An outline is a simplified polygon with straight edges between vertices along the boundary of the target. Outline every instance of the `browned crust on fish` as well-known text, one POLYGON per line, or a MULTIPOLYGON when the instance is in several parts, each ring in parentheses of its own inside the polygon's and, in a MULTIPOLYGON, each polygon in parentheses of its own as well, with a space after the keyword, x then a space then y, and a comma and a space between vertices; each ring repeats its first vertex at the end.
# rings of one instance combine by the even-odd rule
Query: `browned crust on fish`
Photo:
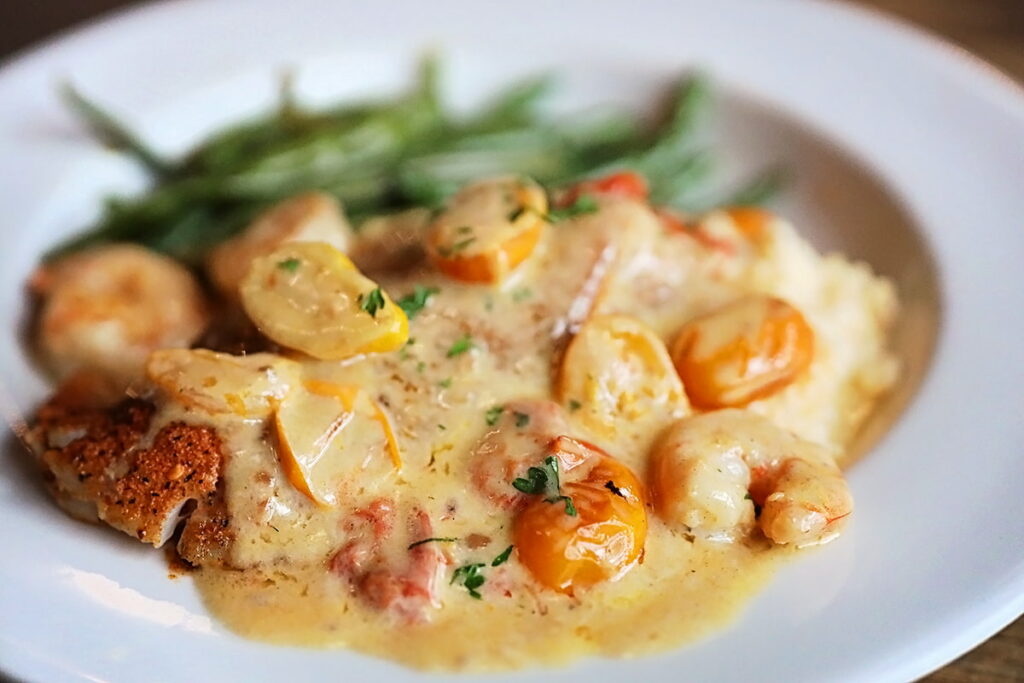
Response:
POLYGON ((156 408, 149 402, 129 398, 109 408, 86 408, 59 393, 39 409, 30 438, 46 471, 50 488, 58 502, 75 516, 96 518, 144 542, 158 546, 166 542, 183 517, 192 514, 182 533, 179 549, 187 561, 195 565, 224 560, 231 541, 226 507, 218 487, 223 460, 221 439, 212 427, 175 422, 166 424, 154 433, 152 423, 156 408))
POLYGON ((101 498, 100 508, 101 518, 113 526, 127 532, 133 531, 139 540, 160 545, 165 539, 164 530, 170 516, 177 517, 181 511, 181 506, 191 500, 203 500, 215 490, 221 465, 220 439, 212 428, 175 422, 163 427, 155 436, 151 447, 128 455, 129 465, 125 475, 115 480, 101 498))

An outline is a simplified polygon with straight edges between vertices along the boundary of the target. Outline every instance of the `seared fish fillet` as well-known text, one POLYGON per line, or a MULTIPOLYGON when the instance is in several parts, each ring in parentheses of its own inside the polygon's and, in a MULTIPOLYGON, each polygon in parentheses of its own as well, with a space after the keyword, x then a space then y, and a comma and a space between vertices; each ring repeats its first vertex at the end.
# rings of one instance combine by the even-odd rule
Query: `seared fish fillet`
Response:
POLYGON ((142 541, 160 547, 171 538, 179 524, 186 518, 178 548, 184 559, 196 565, 223 560, 230 543, 227 512, 218 483, 223 459, 220 439, 212 428, 171 421, 158 429, 153 427, 155 407, 146 401, 130 398, 106 409, 78 407, 58 394, 40 408, 28 439, 46 472, 47 483, 58 503, 73 516, 89 521, 99 520, 142 541))

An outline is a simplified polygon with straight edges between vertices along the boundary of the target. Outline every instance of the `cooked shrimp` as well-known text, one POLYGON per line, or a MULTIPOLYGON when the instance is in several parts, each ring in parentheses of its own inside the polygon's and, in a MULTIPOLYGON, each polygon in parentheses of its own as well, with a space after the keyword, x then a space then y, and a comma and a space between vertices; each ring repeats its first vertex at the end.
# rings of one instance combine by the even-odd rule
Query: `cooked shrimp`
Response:
POLYGON ((522 505, 527 498, 510 484, 518 477, 523 477, 531 466, 539 465, 547 454, 547 449, 552 440, 568 431, 563 411, 557 403, 545 400, 524 399, 493 407, 491 415, 492 428, 474 448, 470 462, 471 480, 476 488, 494 503, 509 509, 522 505))
POLYGON ((56 375, 65 378, 81 370, 96 371, 126 385, 142 376, 144 363, 149 353, 157 349, 189 346, 203 331, 209 320, 209 311, 200 287, 189 271, 169 258, 135 245, 119 244, 87 250, 42 267, 34 276, 34 288, 43 298, 38 330, 38 342, 45 360, 56 375))
POLYGON ((756 523, 767 538, 778 544, 811 545, 826 542, 838 535, 843 520, 852 513, 853 501, 842 474, 828 450, 779 428, 764 418, 742 410, 726 409, 680 420, 669 429, 653 452, 650 471, 651 488, 658 513, 670 524, 686 527, 693 532, 715 538, 732 538, 749 530, 755 523, 755 505, 762 509, 756 523))
MULTIPOLYGON (((386 558, 384 546, 391 539, 394 526, 395 509, 390 501, 382 499, 363 509, 357 510, 346 522, 345 530, 351 539, 328 560, 329 570, 347 579, 353 591, 375 608, 388 612, 409 623, 428 621, 431 610, 441 606, 438 595, 448 560, 435 543, 422 543, 407 549, 407 561, 404 567, 397 567, 386 558)), ((414 507, 409 514, 407 525, 408 534, 402 542, 407 544, 429 538, 434 534, 429 516, 422 508, 414 507)))

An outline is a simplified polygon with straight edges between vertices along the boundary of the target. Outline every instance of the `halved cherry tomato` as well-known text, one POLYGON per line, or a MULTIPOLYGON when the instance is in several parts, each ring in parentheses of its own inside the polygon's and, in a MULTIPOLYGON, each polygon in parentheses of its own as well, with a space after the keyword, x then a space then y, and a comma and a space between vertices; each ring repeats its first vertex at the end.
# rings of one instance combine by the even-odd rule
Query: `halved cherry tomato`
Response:
POLYGON ((584 462, 571 468, 568 479, 579 469, 583 478, 563 484, 561 494, 571 499, 575 515, 570 514, 564 500, 534 497, 517 516, 514 523, 514 541, 520 561, 542 585, 566 594, 606 581, 614 581, 626 574, 642 556, 647 531, 646 496, 639 480, 629 468, 595 446, 566 437, 560 437, 552 443, 551 451, 559 462, 584 462))
POLYGON ((296 195, 280 201, 258 215, 243 232, 223 242, 209 252, 206 263, 207 272, 211 281, 221 294, 230 301, 237 302, 239 297, 239 287, 254 259, 270 252, 288 242, 326 242, 345 252, 352 232, 337 199, 325 193, 314 191, 296 195))
POLYGON ((671 420, 685 415, 689 409, 686 393, 663 342, 648 326, 636 319, 622 315, 606 315, 592 318, 582 325, 565 352, 558 378, 558 395, 563 404, 575 406, 574 414, 593 432, 605 436, 615 436, 619 423, 634 423, 639 420, 658 419, 671 420))
POLYGON ((203 349, 165 349, 153 352, 146 362, 146 374, 153 383, 162 389, 170 399, 211 414, 235 414, 242 417, 266 417, 284 400, 297 382, 299 366, 296 362, 268 353, 258 353, 245 356, 235 356, 203 349))
POLYGON ((345 489, 385 478, 401 465, 391 426, 378 404, 365 392, 354 386, 338 385, 313 380, 305 382, 302 390, 294 391, 281 403, 275 414, 279 461, 287 477, 294 487, 319 505, 334 506, 340 502, 345 489), (390 455, 390 463, 385 463, 381 457, 386 450, 390 455))
POLYGON ((543 190, 535 184, 514 179, 500 179, 476 183, 465 188, 453 197, 447 208, 432 223, 426 236, 428 251, 435 265, 448 276, 464 282, 497 284, 503 280, 534 251, 546 224, 547 200, 543 190))
POLYGON ((324 360, 345 359, 359 354, 396 350, 408 339, 408 321, 405 314, 376 283, 362 275, 345 255, 329 244, 317 242, 292 242, 254 260, 240 287, 241 299, 246 312, 262 333, 279 344, 324 360))
POLYGON ((814 350, 814 333, 800 312, 784 300, 764 295, 756 295, 741 299, 690 321, 682 328, 671 348, 671 356, 691 402, 696 406, 705 409, 743 406, 756 399, 771 395, 793 382, 812 362, 814 350))

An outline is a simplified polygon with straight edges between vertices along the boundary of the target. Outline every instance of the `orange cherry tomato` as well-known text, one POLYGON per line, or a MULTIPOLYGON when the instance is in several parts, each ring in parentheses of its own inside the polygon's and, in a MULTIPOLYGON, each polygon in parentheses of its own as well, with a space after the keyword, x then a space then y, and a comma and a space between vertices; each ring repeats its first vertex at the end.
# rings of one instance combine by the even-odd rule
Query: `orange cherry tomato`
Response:
POLYGON ((741 299, 690 321, 681 330, 669 350, 674 364, 692 404, 703 409, 744 406, 751 401, 771 395, 793 382, 812 362, 814 350, 814 333, 800 312, 784 300, 764 295, 756 295, 741 299))
POLYGON ((514 541, 520 561, 542 585, 567 595, 605 581, 617 580, 627 573, 642 557, 647 530, 646 497, 639 480, 628 467, 592 445, 566 437, 560 437, 553 442, 553 452, 560 462, 582 462, 571 469, 581 471, 582 478, 562 485, 561 494, 571 499, 575 515, 570 515, 565 501, 535 496, 517 516, 514 525, 514 541))
POLYGON ((497 179, 474 184, 466 187, 453 197, 448 207, 431 224, 426 237, 428 251, 436 267, 450 277, 464 282, 497 284, 503 280, 535 250, 546 222, 547 200, 543 190, 534 184, 512 179, 497 179))
POLYGON ((559 202, 560 206, 570 206, 582 196, 591 194, 611 196, 641 200, 646 200, 649 193, 648 183, 642 175, 631 171, 625 171, 614 173, 603 177, 583 181, 574 185, 569 188, 559 202))

